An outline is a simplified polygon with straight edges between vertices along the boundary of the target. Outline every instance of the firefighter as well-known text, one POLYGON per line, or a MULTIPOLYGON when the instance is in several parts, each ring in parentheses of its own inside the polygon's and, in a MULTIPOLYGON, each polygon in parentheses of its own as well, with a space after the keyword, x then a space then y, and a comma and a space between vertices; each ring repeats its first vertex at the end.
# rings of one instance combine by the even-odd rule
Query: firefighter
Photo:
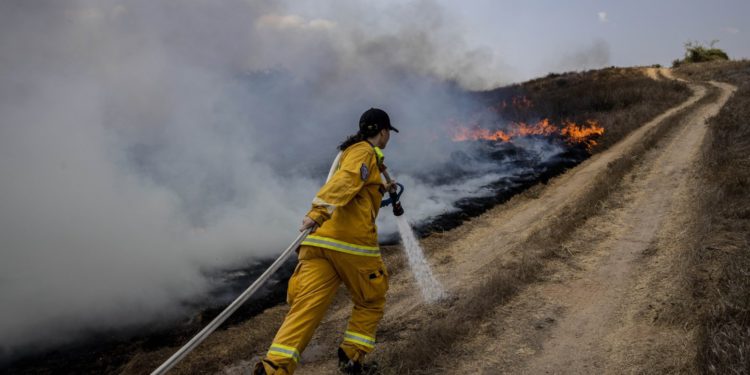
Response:
POLYGON ((300 357, 324 315, 341 282, 347 287, 353 302, 353 310, 338 351, 339 369, 345 374, 368 374, 376 372, 375 365, 364 363, 365 355, 373 350, 376 340, 376 327, 382 317, 388 283, 388 274, 380 255, 375 222, 384 193, 394 188, 395 182, 383 185, 381 174, 384 169, 382 151, 390 140, 390 130, 399 131, 391 125, 387 112, 372 107, 361 115, 357 134, 347 138, 339 147, 342 152, 336 171, 315 196, 311 209, 304 218, 300 232, 309 228, 313 231, 301 244, 298 255, 299 262, 288 284, 287 302, 291 306, 264 359, 256 364, 254 374, 292 374, 298 364, 300 357))

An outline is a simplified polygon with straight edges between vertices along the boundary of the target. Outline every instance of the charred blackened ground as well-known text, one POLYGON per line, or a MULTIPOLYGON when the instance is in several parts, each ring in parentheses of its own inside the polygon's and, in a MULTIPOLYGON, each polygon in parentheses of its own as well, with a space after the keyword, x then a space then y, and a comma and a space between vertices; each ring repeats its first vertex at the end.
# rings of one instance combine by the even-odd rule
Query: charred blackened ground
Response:
POLYGON ((584 142, 572 143, 557 133, 549 135, 530 135, 509 140, 478 140, 465 152, 454 152, 449 163, 431 176, 421 176, 424 180, 436 185, 447 184, 456 179, 469 178, 480 173, 497 173, 506 175, 484 187, 484 195, 459 199, 454 204, 455 210, 438 215, 416 225, 416 229, 421 236, 451 229, 537 183, 542 183, 583 161, 591 154, 607 148, 649 119, 662 112, 671 105, 689 96, 685 84, 670 80, 656 81, 634 69, 612 67, 601 70, 556 74, 524 83, 475 94, 479 106, 467 112, 466 118, 458 120, 462 124, 473 124, 467 129, 489 129, 491 138, 498 129, 507 130, 509 124, 539 124, 543 122, 560 125, 568 123, 596 123, 604 129, 602 136, 593 136, 594 145, 584 142), (477 167, 479 163, 486 167, 477 167))
MULTIPOLYGON (((431 233, 446 231, 461 225, 465 221, 482 214, 491 208, 508 200, 515 195, 538 183, 545 183, 551 178, 578 164, 591 154, 584 145, 566 145, 560 140, 544 139, 552 144, 556 144, 559 148, 560 152, 542 161, 539 156, 511 143, 500 143, 492 141, 477 141, 481 143, 479 160, 492 160, 499 170, 513 171, 507 175, 490 184, 483 187, 486 192, 485 196, 462 198, 455 202, 456 211, 442 214, 422 223, 416 225, 415 229, 420 236, 427 236, 431 233)), ((444 170, 455 170, 458 175, 467 173, 461 170, 461 165, 475 159, 468 155, 463 153, 455 155, 455 164, 444 170)), ((445 175, 446 179, 452 178, 445 175)))
MULTIPOLYGON (((481 188, 481 194, 454 202, 455 209, 415 224, 417 231, 422 236, 452 228, 502 202, 535 184, 542 183, 585 160, 589 154, 608 147, 651 118, 687 97, 688 91, 684 85, 668 81, 653 81, 636 69, 609 68, 604 70, 550 75, 544 78, 487 92, 473 93, 480 106, 467 109, 467 113, 495 113, 497 117, 509 122, 535 122, 545 118, 557 124, 567 121, 584 122, 595 119, 606 131, 597 141, 599 145, 591 149, 584 144, 571 145, 558 136, 542 136, 534 135, 509 142, 477 140, 468 142, 464 151, 455 152, 440 173, 419 178, 436 186, 493 172, 500 177, 481 188)), ((210 271, 211 277, 218 279, 217 288, 207 301, 189 302, 195 314, 181 322, 174 322, 171 326, 139 327, 137 332, 113 332, 92 334, 85 343, 29 356, 5 367, 3 373, 114 373, 133 356, 183 344, 214 317, 238 294, 267 267, 270 261, 250 262, 239 269, 210 271)), ((290 262, 267 287, 265 293, 248 302, 221 329, 226 329, 284 301, 286 281, 291 274, 295 262, 290 262)))

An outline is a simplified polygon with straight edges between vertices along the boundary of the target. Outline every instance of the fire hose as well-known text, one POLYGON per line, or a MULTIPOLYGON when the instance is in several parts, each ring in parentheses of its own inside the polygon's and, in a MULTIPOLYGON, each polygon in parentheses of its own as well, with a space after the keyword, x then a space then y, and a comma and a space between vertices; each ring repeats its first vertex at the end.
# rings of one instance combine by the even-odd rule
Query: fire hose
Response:
MULTIPOLYGON (((238 297, 196 335, 155 370, 150 375, 160 375, 165 373, 173 367, 191 352, 211 334, 259 289, 272 274, 274 274, 311 231, 311 227, 301 232, 297 237, 279 256, 263 274, 259 277, 238 297)), ((403 185, 397 184, 401 189, 399 193, 395 190, 389 192, 389 199, 383 202, 382 206, 389 204, 393 205, 393 209, 394 215, 398 216, 402 215, 404 211, 399 201, 399 199, 404 189, 403 185)), ((339 152, 332 165, 326 181, 329 181, 335 172, 342 153, 339 152)), ((392 180, 385 170, 382 173, 389 184, 392 180)))
POLYGON ((299 245, 310 232, 309 228, 299 234, 295 240, 274 262, 261 276, 224 310, 220 314, 166 361, 150 374, 157 375, 165 373, 174 366, 202 342, 212 333, 251 296, 255 293, 270 276, 277 271, 280 266, 284 263, 289 256, 299 245))

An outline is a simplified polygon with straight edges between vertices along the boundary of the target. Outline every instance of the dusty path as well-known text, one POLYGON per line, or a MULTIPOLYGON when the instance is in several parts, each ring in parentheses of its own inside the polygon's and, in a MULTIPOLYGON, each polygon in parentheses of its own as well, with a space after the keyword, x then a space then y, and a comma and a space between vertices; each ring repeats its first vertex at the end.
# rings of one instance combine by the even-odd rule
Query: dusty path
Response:
MULTIPOLYGON (((692 186, 691 169, 699 154, 700 145, 706 132, 705 119, 715 115, 727 100, 732 91, 728 84, 715 84, 723 91, 718 101, 696 109, 695 113, 679 131, 672 135, 665 146, 657 150, 632 175, 634 180, 626 185, 622 193, 623 207, 607 215, 606 228, 600 228, 599 234, 604 240, 577 250, 590 254, 582 271, 571 280, 560 284, 544 285, 534 289, 535 297, 544 299, 566 311, 555 327, 551 329, 540 353, 532 358, 522 372, 533 374, 542 373, 596 373, 629 371, 633 368, 611 368, 612 356, 621 355, 614 347, 629 335, 628 328, 643 330, 647 327, 626 323, 624 313, 629 310, 627 304, 633 300, 628 295, 638 280, 641 264, 637 261, 646 253, 659 251, 657 233, 673 229, 668 221, 681 221, 688 212, 675 212, 671 207, 688 208, 685 199, 690 199, 692 186)), ((652 333, 641 331, 629 338, 635 338, 652 333)))
POLYGON ((670 80, 676 80, 680 81, 685 82, 683 79, 674 77, 672 73, 671 69, 663 68, 650 67, 648 68, 643 68, 642 71, 646 76, 656 81, 659 81, 663 79, 670 80))
MULTIPOLYGON (((574 269, 562 272, 550 281, 533 285, 509 303, 499 307, 487 322, 476 322, 484 329, 456 346, 455 355, 447 356, 442 367, 461 373, 597 373, 607 369, 610 362, 601 350, 616 326, 613 322, 624 317, 621 299, 633 285, 634 258, 651 244, 661 228, 665 211, 688 185, 685 177, 705 132, 704 119, 718 110, 731 92, 727 85, 718 85, 723 93, 719 101, 698 109, 667 146, 656 150, 642 166, 630 186, 623 189, 623 207, 611 211, 606 226, 590 232, 584 243, 571 245, 575 252, 585 254, 574 269)), ((522 244, 531 234, 550 224, 565 206, 583 198, 591 188, 596 177, 606 172, 607 164, 628 153, 641 142, 647 133, 680 110, 695 105, 706 93, 706 87, 691 84, 694 93, 687 101, 652 120, 609 149, 596 155, 564 175, 551 181, 537 196, 517 198, 443 235, 432 236, 423 242, 436 274, 451 295, 461 295, 477 287, 482 280, 478 277, 486 263, 517 259, 522 244)), ((386 314, 379 330, 379 341, 391 344, 407 339, 410 331, 429 322, 431 309, 422 302, 408 270, 403 269, 393 275, 386 314)), ((305 352, 299 374, 335 373, 333 355, 351 309, 345 297, 340 295, 305 352)), ((245 373, 250 360, 227 367, 223 374, 245 373)), ((664 79, 672 79, 667 74, 658 71, 664 79)), ((266 349, 258 348, 257 356, 266 349)))
POLYGON ((718 112, 734 89, 727 84, 713 84, 722 91, 717 101, 695 108, 688 119, 656 149, 651 151, 631 174, 601 216, 590 218, 564 247, 575 254, 573 261, 558 266, 549 280, 531 286, 509 304, 498 308, 492 316, 496 323, 462 346, 461 351, 475 354, 461 358, 458 373, 592 374, 607 373, 654 373, 690 371, 693 352, 691 334, 679 324, 661 324, 679 298, 680 290, 684 290, 679 275, 682 248, 680 240, 689 224, 694 188, 691 169, 699 154, 699 148, 706 131, 705 120, 718 112))
POLYGON ((657 68, 652 67, 643 69, 644 74, 650 78, 657 81, 661 80, 661 77, 659 73, 660 69, 661 68, 657 68))

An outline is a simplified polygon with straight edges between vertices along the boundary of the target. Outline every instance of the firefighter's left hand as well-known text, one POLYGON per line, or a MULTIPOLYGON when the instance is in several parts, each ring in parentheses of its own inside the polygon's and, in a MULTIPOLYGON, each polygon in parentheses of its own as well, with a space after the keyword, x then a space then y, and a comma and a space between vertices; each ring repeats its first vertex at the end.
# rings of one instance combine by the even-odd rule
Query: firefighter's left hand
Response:
POLYGON ((302 232, 309 228, 311 229, 310 233, 314 233, 318 227, 318 224, 314 220, 307 216, 304 216, 302 225, 298 231, 302 232))

